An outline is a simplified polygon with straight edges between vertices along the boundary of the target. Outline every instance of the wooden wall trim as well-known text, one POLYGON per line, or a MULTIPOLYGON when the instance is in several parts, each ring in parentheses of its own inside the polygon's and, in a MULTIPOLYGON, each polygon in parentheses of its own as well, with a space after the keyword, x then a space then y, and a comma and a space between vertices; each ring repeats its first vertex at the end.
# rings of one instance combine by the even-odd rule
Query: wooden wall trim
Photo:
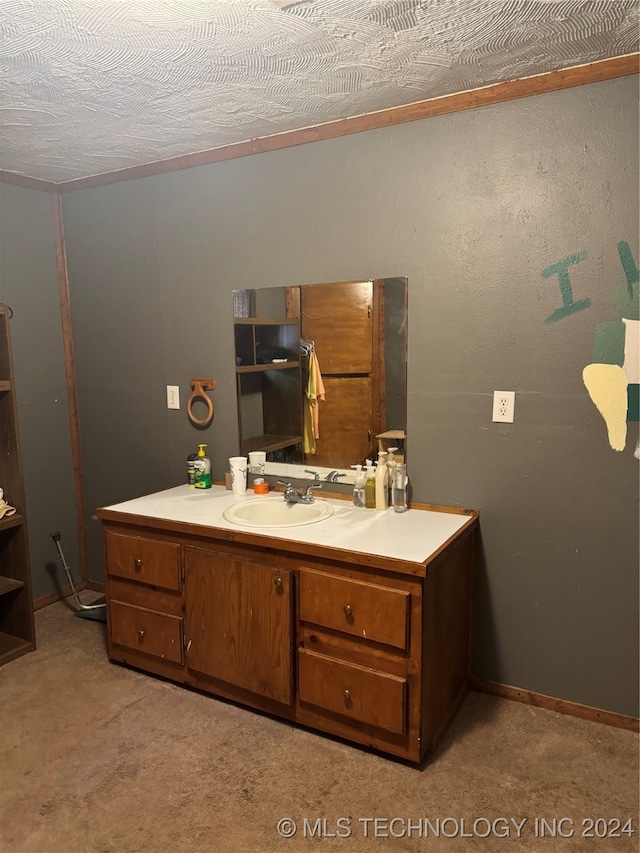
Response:
POLYGON ((298 130, 238 143, 100 174, 55 184, 56 189, 63 193, 131 180, 214 163, 314 142, 321 141, 418 120, 499 103, 639 73, 639 52, 628 55, 487 86, 482 88, 432 99, 298 130))
POLYGON ((80 570, 81 577, 87 580, 89 576, 89 567, 86 522, 84 479, 81 444, 75 367, 71 322, 70 295, 62 210, 62 201, 59 193, 53 193, 52 196, 58 284, 66 380, 72 461, 74 477, 80 570))
POLYGON ((4 171, 0 169, 0 183, 4 183, 35 190, 49 192, 56 192, 57 184, 53 182, 21 175, 4 171))
POLYGON ((637 718, 552 697, 524 689, 471 677, 471 686, 474 690, 564 714, 638 733, 640 729, 640 722, 637 718))
MULTIPOLYGON (((34 600, 33 605, 34 611, 44 608, 59 601, 67 598, 72 595, 71 587, 67 585, 48 594, 41 596, 34 600)), ((88 582, 84 580, 80 580, 75 584, 78 592, 88 588, 88 582)))
MULTIPOLYGON (((73 593, 71 587, 67 585, 55 591, 40 597, 34 600, 33 605, 34 611, 42 609, 67 598, 71 597, 73 593)), ((105 594, 105 584, 84 579, 74 582, 78 593, 84 590, 99 592, 105 594)), ((75 610, 75 604, 71 609, 75 610)))

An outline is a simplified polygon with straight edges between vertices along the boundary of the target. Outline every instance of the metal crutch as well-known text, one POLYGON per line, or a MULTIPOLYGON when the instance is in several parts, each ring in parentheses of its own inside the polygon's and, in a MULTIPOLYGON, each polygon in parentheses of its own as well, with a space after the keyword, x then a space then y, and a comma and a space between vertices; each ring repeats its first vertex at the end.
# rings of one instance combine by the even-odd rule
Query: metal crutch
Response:
POLYGON ((89 605, 83 604, 80 598, 64 555, 61 544, 61 534, 58 532, 50 534, 55 544, 72 593, 72 597, 77 608, 74 615, 78 617, 83 618, 106 622, 106 601, 104 596, 96 600, 94 604, 89 605))

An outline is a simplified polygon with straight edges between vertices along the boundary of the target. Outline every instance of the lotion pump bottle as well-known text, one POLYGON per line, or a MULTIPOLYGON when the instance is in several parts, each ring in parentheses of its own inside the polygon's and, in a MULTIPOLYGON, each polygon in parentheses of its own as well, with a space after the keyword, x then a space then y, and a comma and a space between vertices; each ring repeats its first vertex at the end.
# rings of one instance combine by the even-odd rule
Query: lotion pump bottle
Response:
POLYGON ((206 444, 199 444, 199 450, 194 463, 195 471, 195 488, 200 489, 210 489, 212 485, 211 480, 211 465, 210 460, 206 455, 204 451, 206 444))
POLYGON ((356 470, 354 479, 353 498, 353 505, 357 507, 365 507, 365 478, 366 476, 361 464, 350 466, 356 470))
POLYGON ((385 459, 386 454, 380 451, 375 476, 375 506, 376 510, 383 510, 388 508, 387 469, 385 459))
POLYGON ((365 508, 375 509, 376 505, 376 484, 375 480, 374 469, 371 463, 371 460, 367 460, 365 487, 365 508))

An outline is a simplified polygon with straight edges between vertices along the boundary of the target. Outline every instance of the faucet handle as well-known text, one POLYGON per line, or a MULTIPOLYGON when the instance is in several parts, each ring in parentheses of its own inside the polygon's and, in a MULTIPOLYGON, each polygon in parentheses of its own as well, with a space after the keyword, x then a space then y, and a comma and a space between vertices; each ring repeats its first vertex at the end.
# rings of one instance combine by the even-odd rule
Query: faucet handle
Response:
POLYGON ((292 484, 293 483, 284 481, 278 480, 277 479, 277 483, 286 487, 286 491, 288 492, 292 491, 292 484))
POLYGON ((323 488, 322 483, 315 483, 307 486, 305 492, 305 496, 307 497, 311 497, 312 490, 317 489, 321 489, 323 488))

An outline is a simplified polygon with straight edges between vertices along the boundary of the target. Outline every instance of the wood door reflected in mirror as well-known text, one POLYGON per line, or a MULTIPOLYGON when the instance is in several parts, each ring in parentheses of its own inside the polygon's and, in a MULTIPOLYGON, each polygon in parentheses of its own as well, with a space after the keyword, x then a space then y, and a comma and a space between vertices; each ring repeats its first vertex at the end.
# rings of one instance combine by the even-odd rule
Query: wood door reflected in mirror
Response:
POLYGON ((377 456, 378 450, 393 446, 399 447, 398 457, 406 456, 407 278, 401 277, 380 279, 234 291, 234 324, 240 447, 242 456, 253 450, 266 450, 268 461, 298 464, 311 469, 315 467, 346 468, 377 456))

